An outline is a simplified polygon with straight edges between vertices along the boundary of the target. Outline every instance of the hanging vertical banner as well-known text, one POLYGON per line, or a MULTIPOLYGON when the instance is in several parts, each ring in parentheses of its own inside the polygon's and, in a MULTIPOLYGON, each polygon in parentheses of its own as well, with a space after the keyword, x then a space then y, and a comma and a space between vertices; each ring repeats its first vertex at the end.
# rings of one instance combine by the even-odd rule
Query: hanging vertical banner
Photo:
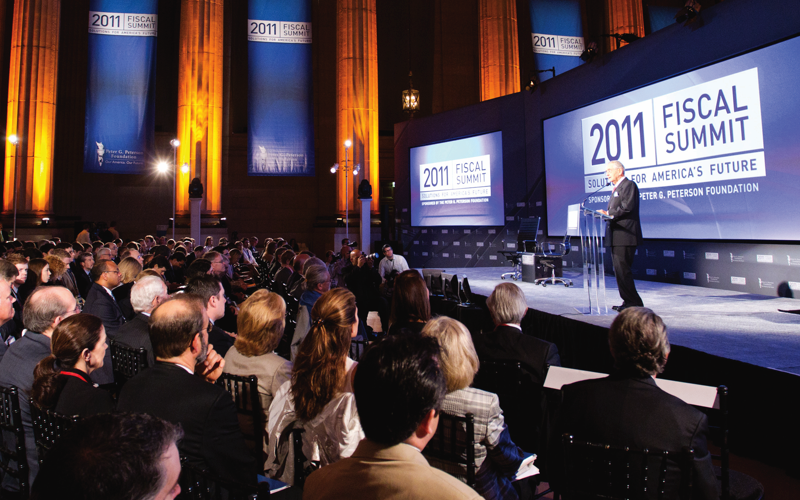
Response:
POLYGON ((142 174, 147 167, 147 155, 153 151, 158 0, 91 0, 88 22, 88 68, 84 155, 84 172, 142 174))
MULTIPOLYGON (((530 0, 529 7, 531 18, 533 50, 537 70, 555 68, 555 74, 561 74, 583 63, 580 57, 585 48, 583 35, 580 4, 579 0, 530 0)), ((543 81, 553 77, 552 72, 538 73, 539 80, 543 81)))
POLYGON ((311 31, 311 0, 249 0, 247 29, 249 74, 248 99, 248 175, 314 176, 314 150, 311 31))

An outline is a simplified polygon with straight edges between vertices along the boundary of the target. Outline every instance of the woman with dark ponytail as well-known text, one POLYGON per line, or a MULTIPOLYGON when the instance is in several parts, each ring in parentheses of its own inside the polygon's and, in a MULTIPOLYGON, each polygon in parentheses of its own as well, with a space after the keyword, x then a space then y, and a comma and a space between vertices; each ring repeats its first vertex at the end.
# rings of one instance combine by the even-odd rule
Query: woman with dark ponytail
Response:
POLYGON ((325 293, 315 302, 310 315, 311 329, 300 345, 294 362, 291 380, 285 383, 274 397, 269 414, 269 457, 267 471, 269 476, 293 484, 293 460, 288 459, 288 446, 291 426, 302 427, 303 454, 313 467, 324 466, 351 455, 364 435, 356 409, 352 383, 356 363, 348 357, 352 337, 357 336, 358 320, 355 296, 345 288, 336 288, 325 293))
POLYGON ((114 408, 113 399, 107 391, 93 387, 89 377, 90 373, 103 366, 103 359, 107 347, 105 330, 101 321, 98 317, 88 314, 78 314, 67 318, 59 323, 51 337, 51 346, 52 354, 38 363, 34 371, 35 378, 30 397, 41 407, 61 414, 85 416, 111 412, 114 408))

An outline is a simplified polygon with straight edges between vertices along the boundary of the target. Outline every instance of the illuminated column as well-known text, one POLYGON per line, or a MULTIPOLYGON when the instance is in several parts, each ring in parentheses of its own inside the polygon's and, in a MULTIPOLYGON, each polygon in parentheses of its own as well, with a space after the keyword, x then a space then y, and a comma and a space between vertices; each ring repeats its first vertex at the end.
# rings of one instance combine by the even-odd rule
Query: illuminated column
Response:
POLYGON ((5 213, 14 212, 15 170, 19 175, 17 210, 21 213, 41 212, 46 213, 52 212, 52 175, 54 143, 59 35, 60 0, 17 0, 14 6, 9 77, 8 104, 6 134, 19 136, 19 144, 15 146, 6 142, 3 206, 5 213))
POLYGON ((181 214, 189 213, 188 186, 193 177, 200 177, 204 187, 203 213, 221 213, 221 172, 223 81, 223 20, 224 0, 182 0, 181 5, 179 64, 178 127, 179 148, 177 164, 190 163, 190 172, 182 173, 178 169, 176 210, 181 214))
POLYGON ((376 19, 376 0, 337 0, 337 162, 345 159, 344 142, 349 138, 353 143, 348 154, 351 162, 349 175, 341 167, 337 173, 337 210, 343 213, 347 203, 352 214, 356 211, 354 200, 360 178, 366 178, 373 187, 371 210, 375 213, 378 209, 379 189, 378 89, 376 19), (352 166, 361 163, 361 174, 357 177, 352 176, 352 166), (346 198, 345 195, 345 182, 350 182, 346 198))
POLYGON ((515 0, 479 0, 480 30, 481 102, 520 91, 520 78, 516 5, 515 0))
MULTIPOLYGON (((641 0, 606 0, 606 11, 608 31, 609 34, 625 34, 630 33, 641 37, 645 37, 642 4, 641 0)), ((606 40, 606 50, 611 51, 617 49, 617 41, 608 37, 606 40)))

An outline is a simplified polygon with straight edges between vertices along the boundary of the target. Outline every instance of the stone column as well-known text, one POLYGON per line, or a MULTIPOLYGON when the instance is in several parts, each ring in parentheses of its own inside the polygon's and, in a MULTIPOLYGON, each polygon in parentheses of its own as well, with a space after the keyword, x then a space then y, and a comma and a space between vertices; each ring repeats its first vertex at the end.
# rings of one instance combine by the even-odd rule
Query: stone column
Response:
POLYGON ((480 32, 481 99, 483 101, 520 91, 519 47, 516 9, 516 0, 479 0, 480 32))
POLYGON ((8 104, 6 132, 8 136, 15 134, 20 139, 17 147, 6 141, 3 204, 4 213, 10 214, 14 212, 14 200, 15 186, 18 182, 17 209, 19 213, 43 215, 52 212, 52 192, 53 166, 59 38, 60 0, 16 0, 14 7, 9 75, 8 104))
MULTIPOLYGON (((642 2, 639 0, 605 0, 606 6, 606 25, 608 30, 607 34, 623 34, 630 33, 641 37, 645 37, 642 2)), ((606 38, 606 51, 612 51, 617 49, 617 41, 612 38, 606 38)), ((625 45, 625 42, 620 42, 621 46, 625 45)))
POLYGON ((343 213, 347 205, 351 214, 356 213, 355 201, 358 183, 365 177, 373 187, 372 212, 378 211, 379 188, 378 84, 377 61, 376 6, 376 0, 338 0, 337 11, 337 161, 342 162, 345 157, 345 140, 352 140, 352 146, 348 152, 350 172, 345 174, 343 167, 337 173, 337 211, 343 213), (361 164, 361 173, 357 176, 352 176, 352 167, 361 164), (345 198, 345 182, 349 184, 345 198))
POLYGON ((181 0, 178 114, 178 138, 181 143, 178 149, 178 165, 188 162, 191 167, 189 173, 181 173, 179 168, 176 190, 177 201, 176 210, 184 215, 189 213, 188 186, 192 178, 199 177, 204 185, 205 193, 202 212, 209 214, 221 214, 221 184, 223 77, 223 20, 224 0, 181 0))

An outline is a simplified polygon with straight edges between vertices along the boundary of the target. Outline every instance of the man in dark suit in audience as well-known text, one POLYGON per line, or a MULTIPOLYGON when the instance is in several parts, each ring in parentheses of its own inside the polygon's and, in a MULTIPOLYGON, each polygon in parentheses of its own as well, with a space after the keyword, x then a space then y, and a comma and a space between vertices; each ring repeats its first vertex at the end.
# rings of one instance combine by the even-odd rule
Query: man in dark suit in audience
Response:
MULTIPOLYGON (((116 340, 118 330, 126 321, 123 313, 113 296, 112 289, 120 284, 121 278, 117 264, 110 260, 101 260, 94 265, 91 272, 91 276, 93 283, 87 294, 83 312, 94 315, 100 318, 104 326, 107 337, 111 340, 116 340)), ((102 367, 92 372, 90 376, 95 383, 102 385, 109 384, 114 382, 110 349, 106 349, 105 353, 104 362, 102 367)))
POLYGON ((4 354, 10 338, 15 339, 16 324, 14 319, 16 308, 16 298, 11 287, 19 274, 17 267, 13 264, 5 260, 0 259, 0 334, 3 336, 0 339, 0 360, 4 354))
MULTIPOLYGON (((655 376, 664 370, 670 350, 666 328, 662 320, 651 309, 634 307, 626 309, 616 317, 609 330, 609 347, 615 362, 615 372, 605 378, 584 381, 564 386, 562 390, 563 400, 556 438, 567 431, 577 439, 616 446, 666 451, 677 453, 686 447, 694 449, 694 462, 693 499, 719 499, 719 490, 707 445, 708 423, 706 415, 679 399, 665 392, 656 385, 655 376)), ((650 489, 654 494, 646 498, 655 498, 657 474, 652 474, 650 489)), ((675 462, 669 461, 669 470, 678 471, 675 462)), ((672 498, 668 492, 665 498, 672 498)))
MULTIPOLYGON (((538 454, 540 458, 537 463, 544 464, 547 460, 547 451, 542 447, 547 441, 546 437, 549 432, 549 421, 544 393, 542 389, 546 375, 548 366, 560 366, 560 358, 556 345, 522 332, 521 323, 528 309, 524 294, 515 283, 501 283, 493 291, 487 300, 486 304, 495 325, 494 332, 474 335, 473 339, 476 351, 481 360, 521 362, 523 374, 527 377, 527 389, 534 396, 526 399, 517 399, 505 397, 500 393, 500 403, 505 415, 514 442, 524 449, 538 454)), ((493 392, 501 392, 496 388, 483 385, 480 371, 476 379, 475 387, 493 392)))
MULTIPOLYGON (((54 330, 63 319, 79 312, 76 300, 65 287, 37 287, 28 298, 23 311, 23 321, 27 328, 25 335, 11 345, 0 362, 0 385, 7 387, 16 386, 19 390, 19 402, 25 436, 25 443, 30 480, 35 477, 38 471, 38 458, 33 433, 30 409, 28 401, 34 380, 34 367, 43 359, 51 354, 50 339, 54 330)), ((2 481, 2 490, 16 492, 20 489, 17 480, 6 474, 2 481)), ((3 436, 6 448, 15 449, 14 436, 4 431, 3 436)), ((0 289, 0 302, 4 295, 0 289)))
POLYGON ((74 271, 74 275, 81 297, 86 298, 93 283, 90 274, 95 263, 93 254, 90 252, 83 252, 78 254, 75 260, 76 265, 74 271))
POLYGON ((131 291, 131 304, 136 314, 132 320, 127 322, 119 328, 116 340, 125 345, 135 349, 142 348, 146 349, 148 366, 154 366, 155 359, 149 333, 149 321, 152 311, 161 303, 169 298, 167 287, 161 278, 154 276, 145 276, 135 283, 131 291))
POLYGON ((154 310, 150 319, 150 337, 156 357, 156 364, 128 381, 120 393, 118 411, 147 413, 181 425, 186 436, 179 444, 180 453, 188 458, 189 462, 202 468, 209 468, 215 474, 226 479, 254 485, 256 481, 256 465, 253 455, 246 447, 232 398, 223 388, 214 384, 224 368, 224 360, 209 346, 207 333, 209 323, 202 298, 186 292, 166 301, 154 310))
POLYGON ((190 280, 185 289, 185 293, 191 293, 199 295, 204 301, 209 320, 212 325, 208 335, 210 343, 214 345, 217 352, 224 357, 227 352, 233 345, 235 341, 235 337, 214 324, 219 320, 224 317, 226 309, 226 299, 225 292, 219 279, 211 275, 205 275, 190 280))

